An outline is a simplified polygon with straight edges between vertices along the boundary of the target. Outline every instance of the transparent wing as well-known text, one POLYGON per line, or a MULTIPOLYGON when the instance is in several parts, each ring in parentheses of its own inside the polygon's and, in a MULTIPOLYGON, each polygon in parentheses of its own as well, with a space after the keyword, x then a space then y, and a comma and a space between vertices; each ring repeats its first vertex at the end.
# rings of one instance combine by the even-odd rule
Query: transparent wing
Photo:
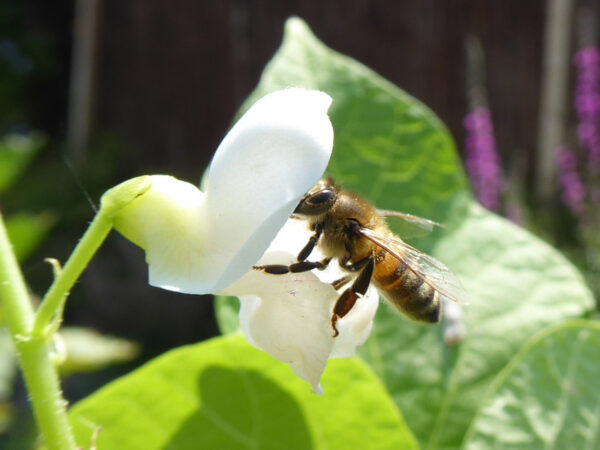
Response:
POLYGON ((361 228, 357 231, 362 235, 397 259, 406 264, 411 271, 443 296, 453 301, 463 305, 468 304, 468 296, 462 285, 456 276, 442 263, 436 259, 423 253, 398 239, 383 235, 373 230, 365 228, 361 228))
POLYGON ((391 210, 385 210, 377 209, 376 211, 379 216, 384 217, 390 217, 400 219, 398 222, 392 224, 393 228, 398 230, 399 235, 406 238, 411 237, 420 237, 428 234, 433 231, 434 227, 443 227, 443 225, 428 219, 427 219, 410 214, 391 210))

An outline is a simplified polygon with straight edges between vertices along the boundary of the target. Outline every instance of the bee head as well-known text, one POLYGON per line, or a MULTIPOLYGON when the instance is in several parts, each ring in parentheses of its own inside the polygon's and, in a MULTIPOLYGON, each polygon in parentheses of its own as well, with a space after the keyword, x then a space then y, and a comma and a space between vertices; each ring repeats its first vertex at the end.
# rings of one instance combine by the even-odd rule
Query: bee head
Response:
POLYGON ((303 197, 294 211, 294 214, 310 216, 320 215, 330 210, 336 201, 337 197, 337 191, 333 185, 325 184, 321 182, 310 191, 303 197))

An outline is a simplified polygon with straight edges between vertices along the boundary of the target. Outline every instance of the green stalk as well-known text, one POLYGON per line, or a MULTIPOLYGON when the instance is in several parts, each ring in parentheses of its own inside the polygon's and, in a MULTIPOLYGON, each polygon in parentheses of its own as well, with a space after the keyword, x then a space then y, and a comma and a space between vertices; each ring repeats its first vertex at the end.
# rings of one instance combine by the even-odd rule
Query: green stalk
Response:
POLYGON ((33 309, 24 280, 7 235, 3 220, 0 214, 0 298, 4 315, 13 340, 33 407, 34 414, 45 443, 49 449, 66 450, 76 450, 75 441, 66 414, 66 405, 61 393, 58 376, 52 361, 47 338, 32 339, 30 334, 34 318, 33 309))
POLYGON ((56 320, 61 320, 61 314, 66 298, 70 290, 112 228, 112 220, 101 208, 96 215, 94 219, 62 269, 60 275, 56 278, 43 299, 36 314, 32 332, 34 336, 43 336, 47 334, 51 320, 56 316, 56 320))
POLYGON ((10 331, 13 336, 25 336, 30 331, 34 316, 33 306, 29 299, 29 295, 20 269, 11 245, 8 239, 7 232, 0 211, 0 300, 2 303, 2 311, 10 331))
POLYGON ((114 216, 127 205, 150 189, 152 183, 150 176, 143 176, 126 181, 106 192, 102 198, 100 209, 84 235, 69 258, 62 271, 57 270, 58 264, 54 264, 55 279, 36 312, 34 312, 22 274, 8 238, 5 227, 0 213, 0 301, 15 347, 36 420, 46 446, 49 450, 76 450, 76 445, 66 412, 66 402, 62 396, 59 377, 53 362, 51 345, 54 334, 61 322, 65 302, 70 290, 112 228, 114 216))
POLYGON ((28 340, 16 341, 15 344, 26 386, 33 408, 35 419, 47 448, 51 450, 73 450, 77 449, 71 427, 66 414, 67 401, 62 397, 59 378, 52 358, 48 340, 43 338, 33 338, 28 340))
POLYGON ((43 299, 35 316, 32 333, 36 337, 50 334, 56 330, 62 319, 62 313, 66 299, 70 290, 112 228, 114 216, 134 200, 149 190, 152 184, 150 176, 141 176, 126 181, 110 189, 102 196, 100 208, 91 224, 67 261, 60 274, 54 281, 43 299), (51 324, 52 319, 56 321, 51 324))

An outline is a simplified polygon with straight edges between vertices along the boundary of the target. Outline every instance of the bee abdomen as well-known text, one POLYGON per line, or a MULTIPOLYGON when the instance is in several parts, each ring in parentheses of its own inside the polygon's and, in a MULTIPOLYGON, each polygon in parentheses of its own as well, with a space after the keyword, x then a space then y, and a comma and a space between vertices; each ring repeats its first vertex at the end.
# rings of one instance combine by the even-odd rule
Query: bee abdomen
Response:
POLYGON ((409 317, 414 320, 431 323, 439 322, 440 316, 440 303, 438 293, 420 277, 403 264, 399 264, 391 273, 383 274, 376 274, 377 285, 384 294, 388 301, 409 317))

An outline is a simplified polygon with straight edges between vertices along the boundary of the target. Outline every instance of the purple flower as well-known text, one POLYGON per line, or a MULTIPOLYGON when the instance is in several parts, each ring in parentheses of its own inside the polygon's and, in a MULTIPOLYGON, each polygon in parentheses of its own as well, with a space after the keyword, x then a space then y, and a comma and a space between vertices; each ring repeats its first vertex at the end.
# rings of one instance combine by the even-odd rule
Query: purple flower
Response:
POLYGON ((493 211, 498 211, 500 206, 501 173, 494 135, 490 111, 486 108, 477 108, 465 117, 463 124, 467 132, 465 141, 466 155, 466 166, 476 197, 483 206, 493 211))
POLYGON ((580 145, 585 150, 589 160, 591 173, 596 174, 600 173, 600 133, 598 127, 600 116, 600 50, 594 46, 590 46, 578 51, 574 58, 574 63, 577 69, 577 74, 574 99, 574 104, 579 122, 577 132, 580 145))
POLYGON ((577 160, 575 155, 566 147, 562 147, 558 149, 558 155, 557 159, 559 176, 559 185, 562 191, 561 196, 562 201, 571 211, 575 216, 582 217, 585 212, 585 204, 586 188, 581 179, 577 170, 577 160))

